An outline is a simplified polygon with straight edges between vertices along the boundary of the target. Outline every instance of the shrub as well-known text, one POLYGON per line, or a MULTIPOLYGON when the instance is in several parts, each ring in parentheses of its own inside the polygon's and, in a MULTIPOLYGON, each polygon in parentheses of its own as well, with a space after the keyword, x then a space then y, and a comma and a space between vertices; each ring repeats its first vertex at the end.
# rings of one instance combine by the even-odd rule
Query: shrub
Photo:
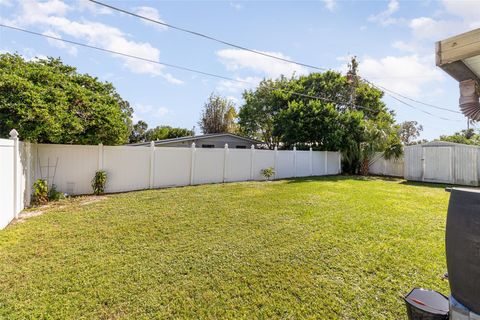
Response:
POLYGON ((94 177, 92 183, 93 192, 95 195, 99 195, 104 193, 106 181, 107 179, 107 173, 103 170, 97 170, 94 177))
POLYGON ((48 200, 51 201, 57 201, 65 198, 65 195, 61 192, 57 191, 55 183, 54 185, 53 183, 49 191, 48 192, 48 200))
POLYGON ((34 203, 37 204, 44 204, 48 202, 49 194, 47 181, 43 179, 37 179, 33 185, 34 190, 33 199, 34 203))
POLYGON ((260 172, 265 178, 268 182, 269 180, 269 179, 275 175, 275 171, 274 168, 270 167, 269 168, 263 169, 260 172))

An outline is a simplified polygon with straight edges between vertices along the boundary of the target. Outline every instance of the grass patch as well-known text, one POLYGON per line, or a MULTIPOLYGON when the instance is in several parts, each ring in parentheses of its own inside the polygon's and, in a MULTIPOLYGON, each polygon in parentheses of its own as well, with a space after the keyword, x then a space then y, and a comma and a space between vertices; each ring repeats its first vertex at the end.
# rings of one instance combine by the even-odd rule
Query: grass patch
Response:
POLYGON ((401 296, 414 287, 425 287, 448 293, 448 284, 439 280, 446 270, 444 247, 444 232, 448 195, 440 185, 405 184, 403 180, 347 177, 324 177, 310 179, 222 184, 157 190, 111 195, 101 201, 82 205, 75 199, 66 202, 66 206, 53 207, 46 213, 0 231, 0 319, 74 319, 255 318, 386 319, 407 319, 401 296))

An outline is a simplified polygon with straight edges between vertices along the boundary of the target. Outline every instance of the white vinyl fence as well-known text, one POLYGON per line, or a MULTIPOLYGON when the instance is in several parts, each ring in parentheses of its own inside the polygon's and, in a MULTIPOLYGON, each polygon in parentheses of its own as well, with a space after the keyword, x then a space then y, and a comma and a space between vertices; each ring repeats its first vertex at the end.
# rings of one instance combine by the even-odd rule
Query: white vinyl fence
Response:
POLYGON ((146 146, 107 146, 39 144, 32 146, 34 166, 34 179, 46 179, 50 185, 55 184, 58 190, 72 195, 87 194, 92 192, 91 182, 96 170, 105 170, 107 174, 106 192, 110 193, 144 189, 251 180, 263 180, 260 170, 273 166, 276 172, 275 179, 283 178, 339 174, 341 166, 340 152, 299 151, 295 150, 288 151, 251 149, 183 148, 146 146))
POLYGON ((33 182, 38 179, 46 179, 50 188, 54 184, 57 190, 71 195, 92 194, 91 180, 97 170, 105 170, 107 174, 106 192, 110 193, 144 189, 252 180, 262 180, 261 170, 272 166, 276 173, 274 179, 311 176, 332 175, 341 173, 341 153, 331 152, 284 150, 237 149, 219 149, 185 148, 154 147, 153 143, 149 146, 58 145, 54 144, 33 144, 19 142, 17 138, 8 140, 0 139, 0 157, 1 195, 0 229, 6 226, 24 207, 29 205, 33 182))
POLYGON ((28 162, 29 154, 29 146, 19 141, 17 136, 17 132, 12 130, 11 135, 11 139, 0 139, 0 229, 4 228, 12 220, 24 209, 24 207, 29 205, 30 193, 31 188, 25 187, 30 184, 28 170, 30 170, 30 163, 28 162))
POLYGON ((388 160, 383 157, 383 153, 376 153, 372 160, 370 162, 369 166, 369 170, 370 174, 377 175, 397 177, 404 177, 404 161, 403 157, 398 159, 393 158, 388 160))

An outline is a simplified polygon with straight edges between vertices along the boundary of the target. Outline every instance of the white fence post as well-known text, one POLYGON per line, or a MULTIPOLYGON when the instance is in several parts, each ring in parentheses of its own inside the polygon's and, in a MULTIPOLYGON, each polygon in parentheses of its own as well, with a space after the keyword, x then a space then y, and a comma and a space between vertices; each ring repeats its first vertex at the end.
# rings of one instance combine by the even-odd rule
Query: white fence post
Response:
POLYGON ((297 177, 297 169, 296 162, 297 162, 296 155, 297 152, 296 147, 295 145, 293 148, 293 161, 294 173, 294 177, 297 177))
POLYGON ((313 150, 311 146, 309 149, 309 160, 310 172, 310 176, 313 176, 313 150))
POLYGON ((228 143, 225 143, 224 150, 224 159, 223 176, 223 182, 224 184, 227 180, 227 162, 229 149, 228 147, 228 143))
POLYGON ((32 160, 31 143, 26 141, 25 146, 25 151, 26 173, 26 180, 25 185, 26 183, 25 190, 26 190, 25 197, 24 201, 26 206, 29 206, 31 201, 32 181, 32 168, 31 164, 32 160))
POLYGON ((278 175, 278 148, 276 145, 274 148, 274 179, 277 179, 278 175))
POLYGON ((100 143, 98 145, 98 170, 103 170, 104 165, 103 160, 103 145, 104 144, 100 143))
POLYGON ((150 144, 150 161, 149 180, 149 187, 151 190, 154 186, 154 177, 155 151, 155 145, 154 141, 151 141, 150 144))
POLYGON ((13 209, 15 218, 18 219, 18 198, 19 200, 18 193, 18 159, 19 146, 18 143, 18 132, 14 129, 12 129, 9 134, 10 134, 10 139, 13 140, 14 145, 13 152, 13 199, 14 197, 13 209))
POLYGON ((342 171, 342 160, 341 162, 342 157, 342 153, 340 152, 338 152, 338 173, 341 173, 342 171))
POLYGON ((328 151, 323 151, 325 152, 324 155, 324 174, 327 175, 328 171, 328 151))
POLYGON ((195 151, 196 147, 194 141, 191 146, 191 162, 190 179, 190 185, 193 185, 194 183, 194 175, 195 157, 195 151))
POLYGON ((254 159, 255 149, 255 145, 252 144, 251 147, 251 155, 250 172, 250 180, 253 180, 254 176, 254 159))

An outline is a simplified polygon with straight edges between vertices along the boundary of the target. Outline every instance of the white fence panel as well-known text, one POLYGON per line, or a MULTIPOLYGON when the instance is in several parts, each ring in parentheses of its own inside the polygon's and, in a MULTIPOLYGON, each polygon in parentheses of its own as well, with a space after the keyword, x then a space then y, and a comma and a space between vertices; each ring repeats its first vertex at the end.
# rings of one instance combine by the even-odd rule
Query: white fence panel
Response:
POLYGON ((311 174, 311 168, 310 164, 311 158, 311 152, 309 151, 296 151, 296 166, 295 170, 296 170, 295 174, 297 177, 301 177, 310 176, 311 174))
POLYGON ((403 158, 395 159, 393 158, 388 160, 383 157, 382 153, 377 153, 373 158, 369 166, 369 171, 371 174, 378 175, 390 176, 399 177, 404 177, 404 162, 403 158))
POLYGON ((294 167, 294 151, 279 151, 278 153, 277 160, 276 177, 277 179, 294 177, 295 172, 294 167))
POLYGON ((404 175, 405 179, 410 180, 415 180, 420 181, 423 177, 423 147, 420 145, 416 145, 414 146, 409 146, 404 148, 404 175))
POLYGON ((191 148, 170 148, 165 147, 161 148, 155 148, 154 177, 154 187, 181 186, 190 185, 191 163, 191 158, 192 152, 191 148))
POLYGON ((224 167, 224 159, 225 153, 224 149, 215 149, 196 149, 195 152, 194 171, 194 175, 193 184, 214 183, 218 183, 223 181, 224 167))
POLYGON ((14 143, 12 140, 0 139, 0 204, 0 229, 4 228, 15 217, 14 206, 15 197, 14 192, 14 143))
POLYGON ((92 194, 91 182, 94 175, 99 166, 99 146, 70 145, 38 144, 32 150, 33 154, 35 171, 33 181, 40 179, 44 179, 48 181, 49 185, 55 184, 58 190, 72 195, 87 194, 92 194))
POLYGON ((105 188, 106 192, 120 192, 125 191, 146 189, 149 188, 150 172, 150 147, 137 147, 133 148, 129 146, 103 146, 103 169, 107 172, 108 178, 105 188))
POLYGON ((339 174, 341 171, 341 154, 338 152, 327 152, 327 172, 326 174, 330 175, 339 174))
POLYGON ((275 151, 267 150, 255 150, 254 152, 253 169, 253 179, 256 180, 263 180, 264 178, 261 173, 261 170, 264 169, 271 167, 274 168, 275 166, 275 151))
POLYGON ((251 154, 251 150, 233 149, 229 149, 227 153, 227 164, 225 181, 245 181, 250 179, 251 154))
POLYGON ((321 152, 316 151, 318 152, 313 152, 313 175, 325 175, 327 174, 326 159, 327 161, 326 152, 323 151, 321 152))

